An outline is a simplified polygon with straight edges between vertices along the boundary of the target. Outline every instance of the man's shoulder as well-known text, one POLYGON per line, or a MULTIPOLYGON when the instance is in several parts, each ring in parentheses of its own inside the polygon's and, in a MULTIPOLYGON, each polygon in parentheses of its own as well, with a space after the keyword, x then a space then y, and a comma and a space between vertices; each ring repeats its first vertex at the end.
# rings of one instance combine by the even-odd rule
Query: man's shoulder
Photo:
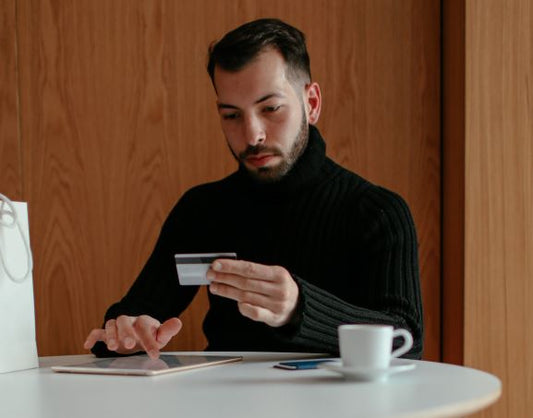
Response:
POLYGON ((231 189, 235 181, 236 173, 233 173, 221 179, 196 185, 187 190, 184 194, 183 198, 202 198, 200 197, 210 198, 217 194, 226 193, 231 189))
POLYGON ((343 184, 349 187, 353 190, 365 189, 367 187, 372 185, 369 181, 360 175, 341 165, 332 159, 327 157, 323 166, 323 169, 326 174, 325 177, 332 181, 336 183, 343 184))
POLYGON ((170 219, 174 219, 196 213, 203 208, 212 207, 213 202, 219 202, 222 197, 226 199, 231 189, 230 185, 233 181, 234 173, 222 179, 196 185, 185 191, 179 198, 170 212, 169 217, 170 219))
POLYGON ((397 192, 384 186, 376 184, 357 173, 349 169, 338 164, 332 160, 329 160, 330 170, 335 173, 335 181, 343 185, 350 190, 353 198, 353 202, 362 210, 372 210, 381 211, 389 209, 396 209, 407 208, 407 204, 404 198, 397 192))
POLYGON ((331 182, 341 189, 343 189, 349 193, 358 200, 364 198, 368 195, 380 191, 381 187, 376 185, 358 173, 355 172, 348 168, 343 166, 328 157, 324 166, 326 171, 330 173, 329 178, 331 182))

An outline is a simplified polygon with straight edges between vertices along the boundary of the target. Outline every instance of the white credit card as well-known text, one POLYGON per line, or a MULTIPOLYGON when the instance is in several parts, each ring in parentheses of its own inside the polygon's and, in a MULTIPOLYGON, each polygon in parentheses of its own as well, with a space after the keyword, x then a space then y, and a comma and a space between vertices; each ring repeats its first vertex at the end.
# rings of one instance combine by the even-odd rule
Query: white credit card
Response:
POLYGON ((206 274, 210 267, 213 261, 220 258, 233 259, 237 257, 236 253, 197 253, 195 254, 175 254, 175 259, 179 283, 182 285, 209 285, 210 283, 206 276, 206 274))

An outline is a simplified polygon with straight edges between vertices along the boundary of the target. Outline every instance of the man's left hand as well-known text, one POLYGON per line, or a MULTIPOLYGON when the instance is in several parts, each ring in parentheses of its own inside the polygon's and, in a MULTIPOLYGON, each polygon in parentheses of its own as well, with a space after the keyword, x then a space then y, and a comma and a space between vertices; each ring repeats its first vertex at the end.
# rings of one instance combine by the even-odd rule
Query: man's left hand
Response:
POLYGON ((237 301, 241 314, 253 320, 263 322, 272 327, 281 327, 289 322, 297 306, 299 293, 298 286, 286 269, 279 266, 269 266, 240 260, 218 259, 212 265, 206 276, 211 282, 209 287, 211 293, 237 301))

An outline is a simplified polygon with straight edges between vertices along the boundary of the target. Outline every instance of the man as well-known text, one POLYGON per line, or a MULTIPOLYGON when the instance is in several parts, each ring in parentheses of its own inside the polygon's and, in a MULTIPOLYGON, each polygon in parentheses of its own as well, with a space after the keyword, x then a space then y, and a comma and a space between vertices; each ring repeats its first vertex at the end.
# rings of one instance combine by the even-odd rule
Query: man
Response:
POLYGON ((178 317, 191 301, 198 290, 198 286, 180 286, 177 279, 174 253, 237 252, 238 260, 220 259, 215 261, 208 272, 210 306, 203 325, 209 350, 338 352, 337 326, 344 323, 382 323, 409 329, 416 341, 408 357, 421 357, 423 332, 416 234, 410 213, 404 201, 396 194, 374 185, 339 166, 325 155, 325 143, 315 126, 321 110, 320 86, 311 80, 309 59, 303 33, 276 19, 263 19, 248 23, 232 31, 210 48, 208 69, 217 97, 217 105, 223 131, 230 149, 239 164, 238 171, 219 181, 198 186, 185 193, 169 214, 154 250, 139 276, 125 297, 107 310, 104 329, 95 329, 88 336, 85 347, 100 356, 146 351, 153 359, 182 326, 178 317))

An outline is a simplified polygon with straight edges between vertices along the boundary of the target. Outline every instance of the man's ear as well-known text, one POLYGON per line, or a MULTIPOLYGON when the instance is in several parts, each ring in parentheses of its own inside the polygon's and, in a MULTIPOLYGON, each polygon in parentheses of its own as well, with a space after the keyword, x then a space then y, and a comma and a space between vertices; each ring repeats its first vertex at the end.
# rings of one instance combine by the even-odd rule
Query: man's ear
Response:
POLYGON ((321 107, 321 92, 318 83, 314 82, 306 85, 305 88, 305 92, 306 108, 308 120, 309 124, 315 124, 318 120, 320 115, 321 107))

